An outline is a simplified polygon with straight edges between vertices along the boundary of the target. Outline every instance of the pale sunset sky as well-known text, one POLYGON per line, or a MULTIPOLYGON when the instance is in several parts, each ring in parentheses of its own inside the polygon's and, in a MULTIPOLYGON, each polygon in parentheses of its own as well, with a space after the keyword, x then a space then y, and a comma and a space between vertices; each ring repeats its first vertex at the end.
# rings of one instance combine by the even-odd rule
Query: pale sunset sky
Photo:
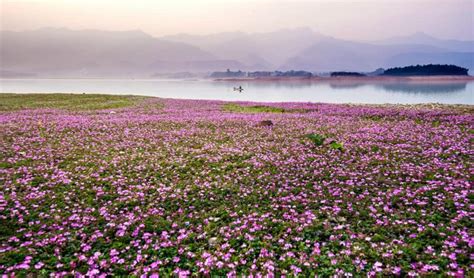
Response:
POLYGON ((410 34, 420 31, 437 37, 469 40, 474 38, 473 26, 474 0, 297 0, 133 0, 1 0, 1 30, 26 30, 50 27, 77 29, 134 30, 138 29, 155 36, 169 35, 179 33, 206 34, 231 31, 260 32, 272 31, 284 28, 309 27, 318 32, 340 38, 364 40, 373 40, 410 34))

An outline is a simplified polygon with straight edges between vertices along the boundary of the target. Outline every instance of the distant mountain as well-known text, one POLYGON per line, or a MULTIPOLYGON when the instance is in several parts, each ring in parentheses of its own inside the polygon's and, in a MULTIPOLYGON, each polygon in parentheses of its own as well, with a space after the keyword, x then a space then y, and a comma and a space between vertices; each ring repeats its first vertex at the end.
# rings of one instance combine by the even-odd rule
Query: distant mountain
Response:
POLYGON ((259 70, 272 70, 280 67, 286 60, 302 51, 317 42, 328 40, 333 38, 315 32, 308 28, 297 28, 295 29, 285 29, 273 32, 265 33, 255 33, 251 34, 242 32, 224 33, 204 36, 186 35, 182 34, 180 35, 163 37, 163 39, 190 44, 198 47, 223 59, 228 59, 237 60, 247 65, 248 69, 259 70))
POLYGON ((289 59, 280 67, 283 69, 294 69, 326 71, 371 71, 380 67, 389 67, 394 66, 392 63, 392 58, 403 53, 411 53, 416 51, 430 55, 442 53, 446 50, 433 46, 417 45, 381 45, 365 43, 361 43, 335 39, 317 43, 306 49, 297 55, 289 59))
MULTIPOLYGON (((91 30, 74 31, 66 29, 45 28, 33 31, 16 32, 6 31, 1 32, 1 44, 0 57, 2 70, 18 72, 30 72, 43 75, 98 76, 125 76, 144 75, 171 70, 198 70, 202 71, 217 70, 226 65, 225 61, 221 61, 213 55, 198 48, 184 43, 173 42, 155 38, 140 31, 114 32, 91 30)), ((239 61, 233 61, 234 64, 240 65, 239 61)))
POLYGON ((219 33, 207 35, 192 35, 184 33, 173 35, 165 36, 161 39, 172 41, 185 43, 201 47, 204 49, 218 45, 222 43, 242 38, 247 36, 247 34, 243 32, 222 32, 224 33, 219 33))
POLYGON ((182 34, 173 36, 162 37, 163 39, 190 44, 198 47, 223 59, 229 59, 239 61, 245 66, 241 68, 232 68, 246 70, 302 70, 323 72, 324 71, 372 71, 376 68, 415 64, 420 63, 424 64, 437 63, 458 64, 463 67, 474 68, 472 61, 472 52, 474 52, 474 43, 469 41, 443 40, 432 37, 423 33, 418 33, 408 36, 373 42, 357 42, 338 39, 315 32, 308 28, 295 28, 266 33, 258 33, 250 34, 241 32, 223 33, 204 36, 198 36, 182 34))
POLYGON ((439 39, 422 32, 418 32, 411 35, 391 38, 374 42, 380 44, 418 44, 434 46, 455 52, 474 52, 474 41, 465 41, 446 39, 439 39))
POLYGON ((454 64, 474 70, 474 41, 443 40, 421 33, 373 42, 357 42, 338 39, 315 32, 308 28, 287 29, 265 33, 255 33, 233 32, 199 36, 183 34, 156 38, 140 31, 131 31, 117 32, 94 30, 85 30, 77 31, 66 29, 44 28, 39 30, 18 32, 0 31, 0 70, 5 73, 1 76, 29 76, 48 77, 52 76, 69 77, 141 77, 156 76, 162 73, 223 71, 227 69, 250 71, 273 70, 304 70, 313 72, 350 71, 364 71, 369 72, 381 67, 385 68, 415 64, 454 64))
POLYGON ((20 72, 8 71, 4 70, 0 70, 0 78, 29 78, 34 77, 37 75, 30 73, 20 72))

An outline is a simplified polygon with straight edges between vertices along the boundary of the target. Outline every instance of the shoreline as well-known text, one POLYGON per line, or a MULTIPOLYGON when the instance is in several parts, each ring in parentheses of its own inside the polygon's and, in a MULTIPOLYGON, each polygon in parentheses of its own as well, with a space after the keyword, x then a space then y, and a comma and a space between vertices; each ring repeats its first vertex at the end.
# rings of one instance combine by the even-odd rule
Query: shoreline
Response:
POLYGON ((369 83, 367 82, 376 83, 383 83, 390 82, 395 83, 426 82, 430 83, 457 82, 467 82, 474 81, 474 76, 448 76, 442 75, 444 76, 371 76, 353 77, 349 76, 337 77, 322 77, 318 76, 310 77, 263 77, 247 78, 249 77, 241 78, 223 78, 213 79, 213 81, 220 82, 303 82, 326 83, 369 83))
MULTIPOLYGON (((432 102, 426 103, 356 103, 348 102, 342 103, 320 102, 309 102, 287 101, 256 101, 234 100, 226 100, 194 99, 172 98, 153 96, 126 94, 122 95, 118 94, 85 93, 72 93, 68 92, 60 93, 55 92, 51 93, 30 93, 0 92, 0 99, 3 97, 36 97, 40 96, 49 97, 58 97, 68 95, 75 97, 85 97, 138 98, 156 100, 180 101, 206 103, 212 102, 224 104, 238 104, 246 106, 257 105, 272 107, 277 107, 283 105, 328 105, 354 107, 390 108, 411 109, 424 109, 437 110, 441 109, 450 110, 465 111, 474 112, 474 104, 453 104, 432 102)), ((1 109, 1 104, 0 107, 0 112, 7 112, 1 109)))

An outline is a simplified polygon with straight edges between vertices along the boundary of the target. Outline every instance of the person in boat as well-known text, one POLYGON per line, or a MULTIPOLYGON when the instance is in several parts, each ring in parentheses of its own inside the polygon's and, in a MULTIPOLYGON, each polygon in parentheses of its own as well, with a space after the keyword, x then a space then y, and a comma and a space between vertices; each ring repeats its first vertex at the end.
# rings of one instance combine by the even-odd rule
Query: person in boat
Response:
POLYGON ((234 91, 237 91, 241 92, 245 89, 241 88, 243 87, 241 86, 237 87, 234 87, 234 91))

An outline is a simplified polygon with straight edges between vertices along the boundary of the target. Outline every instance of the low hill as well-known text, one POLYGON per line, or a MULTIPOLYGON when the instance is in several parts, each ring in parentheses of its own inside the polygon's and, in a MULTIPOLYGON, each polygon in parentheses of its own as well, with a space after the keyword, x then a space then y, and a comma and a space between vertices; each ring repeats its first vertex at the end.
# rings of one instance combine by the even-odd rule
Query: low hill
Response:
POLYGON ((431 65, 421 65, 402 67, 391 68, 386 70, 383 75, 386 76, 430 76, 451 75, 459 75, 464 76, 468 75, 468 69, 453 65, 435 65, 429 64, 431 65))

